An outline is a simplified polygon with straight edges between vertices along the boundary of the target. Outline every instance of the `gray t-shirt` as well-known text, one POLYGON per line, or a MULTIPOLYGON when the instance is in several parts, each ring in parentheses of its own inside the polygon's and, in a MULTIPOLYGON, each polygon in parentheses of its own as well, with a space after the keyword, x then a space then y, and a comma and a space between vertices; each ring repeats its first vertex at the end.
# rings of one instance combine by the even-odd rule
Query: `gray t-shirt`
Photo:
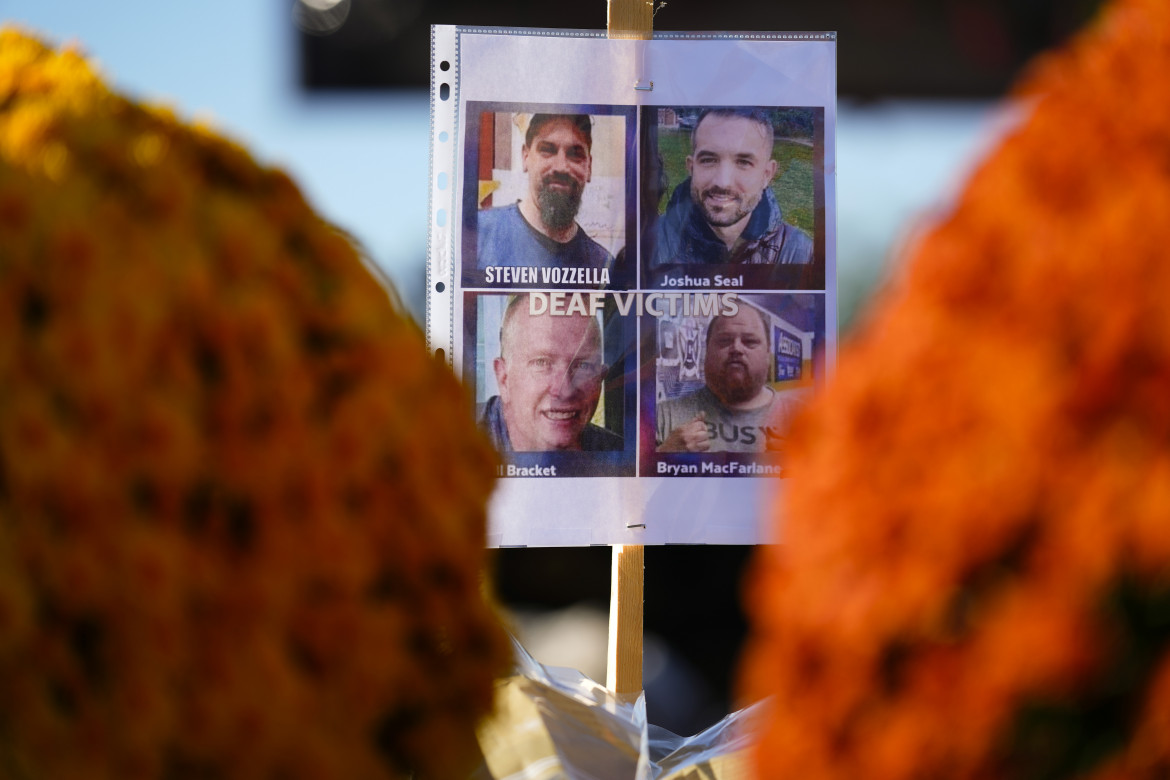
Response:
POLYGON ((708 452, 760 452, 781 450, 787 431, 788 420, 800 400, 782 397, 773 390, 770 403, 755 409, 738 411, 726 408, 705 385, 697 391, 657 404, 657 444, 661 445, 673 430, 689 422, 701 412, 706 412, 705 421, 711 438, 708 452))
POLYGON ((490 266, 522 266, 604 268, 612 267, 613 258, 608 251, 579 228, 572 239, 562 244, 542 234, 530 225, 522 215, 517 203, 506 206, 485 210, 478 213, 477 264, 480 269, 490 266))

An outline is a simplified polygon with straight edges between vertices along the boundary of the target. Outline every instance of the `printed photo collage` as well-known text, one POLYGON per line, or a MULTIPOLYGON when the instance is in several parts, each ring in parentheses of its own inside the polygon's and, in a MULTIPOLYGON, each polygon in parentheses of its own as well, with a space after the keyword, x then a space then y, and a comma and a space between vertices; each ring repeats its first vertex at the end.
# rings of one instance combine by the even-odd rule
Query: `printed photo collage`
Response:
POLYGON ((783 477, 783 453, 790 419, 824 378, 826 317, 824 115, 821 107, 572 105, 470 101, 466 104, 459 270, 462 301, 462 374, 474 396, 477 418, 503 457, 502 477, 783 477))

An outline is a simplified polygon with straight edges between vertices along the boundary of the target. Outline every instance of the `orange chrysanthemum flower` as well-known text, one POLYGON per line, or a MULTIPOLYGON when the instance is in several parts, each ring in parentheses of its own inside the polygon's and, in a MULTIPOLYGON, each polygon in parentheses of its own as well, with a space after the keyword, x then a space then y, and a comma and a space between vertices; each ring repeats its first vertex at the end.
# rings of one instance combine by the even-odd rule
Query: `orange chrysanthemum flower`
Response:
POLYGON ((27 36, 0 32, 0 776, 20 778, 373 778, 457 776, 476 755, 474 723, 490 708, 494 677, 510 660, 505 636, 482 593, 485 503, 493 483, 494 455, 473 424, 463 392, 447 369, 428 355, 419 331, 367 269, 352 243, 316 215, 284 173, 258 166, 245 151, 202 128, 183 125, 165 110, 143 107, 109 91, 76 52, 53 52, 27 36))
POLYGON ((1120 0, 1071 45, 1038 61, 1019 91, 1027 115, 973 176, 950 216, 917 244, 902 278, 885 294, 860 336, 842 352, 838 376, 795 433, 781 547, 761 548, 748 595, 756 633, 745 663, 744 688, 754 696, 775 694, 776 707, 758 754, 759 776, 769 778, 898 780, 913 778, 1158 778, 1170 776, 1170 304, 1170 5, 1161 0, 1120 0))

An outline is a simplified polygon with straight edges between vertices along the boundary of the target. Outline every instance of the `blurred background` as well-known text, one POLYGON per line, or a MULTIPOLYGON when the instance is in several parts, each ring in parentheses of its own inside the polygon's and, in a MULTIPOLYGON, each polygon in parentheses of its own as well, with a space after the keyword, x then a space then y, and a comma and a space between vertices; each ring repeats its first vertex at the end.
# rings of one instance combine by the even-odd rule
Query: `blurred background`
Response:
MULTIPOLYGON (((606 2, 548 3, 525 0, 205 0, 196 3, 147 0, 0 0, 0 16, 57 43, 74 42, 90 55, 119 89, 139 99, 171 105, 184 117, 205 120, 248 147, 262 162, 288 169, 320 212, 358 237, 396 285, 417 319, 423 320, 427 228, 429 24, 450 24, 605 29, 606 2)), ((971 167, 1013 118, 999 99, 1035 53, 1059 43, 1094 15, 1100 0, 822 0, 814 4, 755 0, 713 7, 698 0, 667 0, 654 18, 658 30, 834 30, 838 32, 837 212, 839 321, 845 339, 867 300, 895 268, 890 260, 922 224, 941 213, 971 167)), ((739 596, 741 576, 751 549, 739 547, 663 547, 646 549, 645 681, 650 722, 681 734, 694 734, 735 708, 733 671, 745 631, 739 596)), ((604 682, 610 548, 502 550, 497 559, 499 592, 526 647, 542 662, 577 668, 604 682)))

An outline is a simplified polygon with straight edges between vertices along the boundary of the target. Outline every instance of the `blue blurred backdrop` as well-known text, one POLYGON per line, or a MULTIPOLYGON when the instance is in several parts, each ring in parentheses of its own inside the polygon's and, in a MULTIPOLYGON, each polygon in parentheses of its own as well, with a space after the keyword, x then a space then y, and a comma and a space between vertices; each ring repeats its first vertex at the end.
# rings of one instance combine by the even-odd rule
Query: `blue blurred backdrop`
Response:
MULTIPOLYGON (((91 55, 119 89, 145 100, 172 105, 183 116, 210 120, 223 132, 245 144, 261 161, 288 169, 321 212, 359 237, 396 284, 416 315, 421 315, 423 304, 429 113, 425 87, 308 89, 303 84, 302 35, 297 25, 297 2, 206 0, 197 3, 127 0, 93 3, 76 0, 3 0, 0 13, 7 22, 20 24, 57 43, 75 42, 91 55)), ((881 276, 891 249, 919 216, 938 208, 986 141, 991 102, 979 99, 902 99, 856 102, 845 96, 840 104, 838 132, 838 216, 840 289, 843 319, 847 324, 860 300, 881 276)))
MULTIPOLYGON (((396 285, 418 318, 423 314, 428 178, 427 24, 454 23, 568 27, 605 25, 604 0, 581 4, 444 0, 0 0, 0 19, 26 27, 55 43, 74 42, 93 57, 116 87, 138 98, 171 105, 183 117, 205 119, 249 148, 262 162, 288 169, 320 212, 358 237, 396 285)), ((719 9, 728 19, 705 19, 711 7, 696 0, 671 0, 655 20, 659 29, 839 29, 838 59, 841 88, 837 133, 839 312, 845 334, 866 298, 893 270, 898 250, 930 216, 939 214, 979 156, 1012 117, 995 99, 1032 52, 1059 39, 1091 12, 1096 0, 830 0, 799 5, 750 0, 719 9)), ((750 549, 671 547, 646 549, 646 683, 650 721, 680 733, 693 733, 724 715, 731 704, 732 673, 746 626, 739 605, 739 575, 750 549)), ((535 657, 548 663, 575 666, 602 680, 609 581, 608 548, 504 550, 498 555, 499 589, 535 657)))

